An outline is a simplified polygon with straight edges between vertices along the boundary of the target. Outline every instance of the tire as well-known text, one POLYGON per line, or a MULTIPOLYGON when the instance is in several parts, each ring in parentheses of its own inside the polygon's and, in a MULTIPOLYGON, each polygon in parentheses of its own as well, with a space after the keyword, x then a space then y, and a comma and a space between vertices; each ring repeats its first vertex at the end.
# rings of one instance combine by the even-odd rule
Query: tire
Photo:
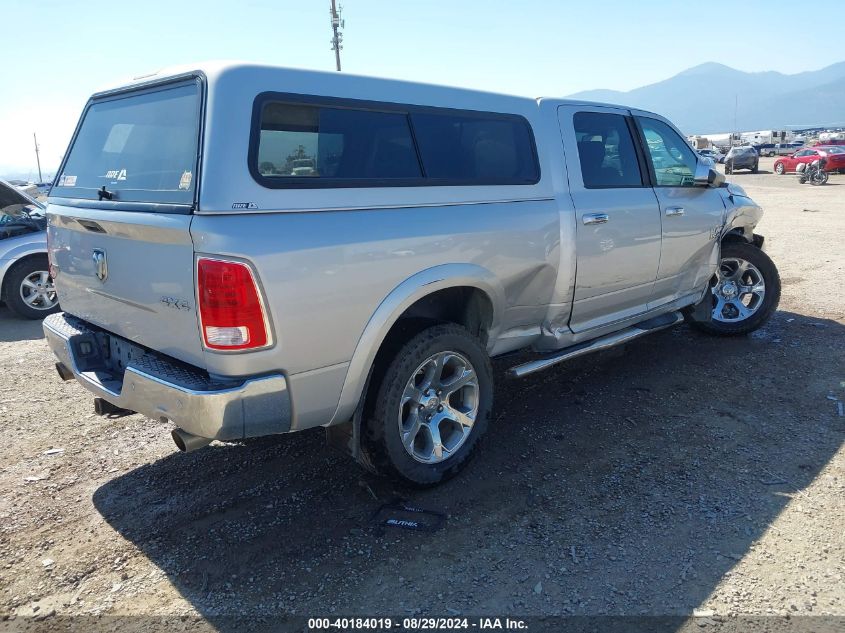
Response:
POLYGON ((811 183, 815 185, 823 185, 827 183, 829 179, 829 174, 825 171, 820 171, 819 173, 814 175, 811 180, 811 183))
POLYGON ((751 170, 752 173, 758 173, 759 168, 759 164, 757 163, 756 162, 751 170))
POLYGON ((3 299, 9 309, 19 316, 28 319, 42 319, 48 315, 56 312, 60 309, 52 281, 49 277, 49 267, 47 255, 37 255, 20 260, 10 268, 4 280, 3 299))
POLYGON ((725 165, 725 174, 729 175, 733 173, 733 163, 731 162, 726 162, 725 165))
POLYGON ((375 391, 376 400, 371 419, 366 420, 366 433, 371 460, 377 471, 416 487, 434 486, 453 477, 469 462, 488 426, 493 404, 493 383, 491 363, 483 343, 463 327, 452 324, 430 326, 406 342, 396 353, 375 391), (448 395, 449 385, 460 379, 463 385, 448 395))
POLYGON ((776 163, 774 166, 774 170, 777 175, 784 175, 785 173, 785 169, 783 163, 776 163))
POLYGON ((768 154, 769 157, 773 157, 775 156, 775 152, 774 151, 770 151, 768 154))
POLYGON ((720 270, 710 289, 713 304, 712 319, 708 321, 690 320, 693 326, 710 334, 725 336, 732 336, 748 334, 763 326, 769 319, 778 306, 781 290, 781 283, 778 271, 773 261, 761 250, 754 245, 743 242, 730 242, 722 245, 720 270), (747 293, 742 292, 743 287, 749 289, 747 293))

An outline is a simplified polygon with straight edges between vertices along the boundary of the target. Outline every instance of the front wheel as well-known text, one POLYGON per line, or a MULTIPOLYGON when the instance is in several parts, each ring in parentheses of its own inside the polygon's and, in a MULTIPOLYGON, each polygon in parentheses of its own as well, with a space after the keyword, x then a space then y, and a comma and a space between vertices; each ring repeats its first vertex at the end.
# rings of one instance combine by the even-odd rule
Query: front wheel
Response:
POLYGON ((733 173, 733 163, 731 162, 726 162, 725 165, 725 174, 729 175, 733 173))
POLYGON ((481 341, 464 328, 452 323, 427 328, 408 341, 395 355, 378 387, 372 419, 367 420, 367 433, 371 441, 372 461, 378 470, 416 486, 431 486, 447 480, 459 472, 469 460, 486 430, 492 410, 493 392, 492 368, 485 348, 481 341))
POLYGON ((782 175, 785 173, 785 169, 783 164, 781 163, 776 163, 774 167, 775 174, 782 175))
POLYGON ((719 270, 710 290, 712 305, 711 320, 706 322, 693 320, 692 325, 708 333, 727 336, 747 334, 756 330, 766 323, 778 306, 781 290, 780 276, 774 263, 764 252, 754 245, 742 242, 731 242, 722 245, 721 257, 719 270))

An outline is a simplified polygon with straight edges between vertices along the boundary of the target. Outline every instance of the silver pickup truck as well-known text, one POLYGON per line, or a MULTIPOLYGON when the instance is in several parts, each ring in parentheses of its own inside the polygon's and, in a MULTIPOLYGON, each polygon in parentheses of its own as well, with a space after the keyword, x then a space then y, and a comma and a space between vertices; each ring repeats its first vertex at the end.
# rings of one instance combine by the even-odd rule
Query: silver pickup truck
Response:
POLYGON ((48 200, 50 267, 64 312, 46 318, 43 331, 58 359, 57 373, 95 393, 98 412, 128 409, 175 425, 173 436, 180 450, 192 450, 211 442, 326 427, 328 439, 366 466, 416 485, 433 485, 455 474, 467 462, 490 423, 493 404, 491 357, 526 348, 535 354, 509 371, 516 378, 684 321, 715 335, 747 334, 764 324, 777 306, 781 287, 777 271, 754 232, 762 209, 704 162, 670 123, 656 114, 619 106, 547 98, 531 99, 405 82, 253 65, 216 64, 164 71, 94 95, 86 106, 48 200))

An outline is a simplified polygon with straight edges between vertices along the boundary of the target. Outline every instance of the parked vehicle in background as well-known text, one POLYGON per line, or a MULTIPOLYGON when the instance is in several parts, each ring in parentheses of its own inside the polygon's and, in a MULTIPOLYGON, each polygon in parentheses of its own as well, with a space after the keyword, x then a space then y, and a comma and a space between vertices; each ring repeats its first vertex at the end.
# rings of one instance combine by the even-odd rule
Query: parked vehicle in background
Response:
POLYGON ((724 160, 726 174, 731 174, 738 169, 747 169, 755 173, 758 171, 759 161, 759 157, 753 146, 738 146, 730 148, 724 160))
POLYGON ((774 171, 779 175, 796 172, 799 164, 809 164, 821 158, 825 158, 827 162, 826 169, 829 173, 836 171, 840 172, 845 171, 845 147, 835 146, 827 146, 805 147, 788 156, 778 158, 774 164, 774 171))
POLYGON ((0 298, 10 310, 23 317, 33 319, 43 318, 59 309, 58 299, 49 272, 47 253, 45 206, 10 184, 0 180, 0 298))
POLYGON ((845 144, 845 132, 841 131, 837 131, 833 132, 821 132, 818 137, 819 144, 826 145, 836 145, 845 144))
POLYGON ((724 163, 725 159, 725 155, 717 149, 700 149, 696 151, 700 156, 711 159, 715 163, 724 163))
POLYGON ((779 303, 779 275, 754 232, 763 210, 701 158, 667 119, 642 110, 559 99, 530 99, 400 81, 261 66, 213 64, 154 75, 91 97, 48 198, 50 258, 65 312, 45 319, 44 331, 63 379, 74 379, 96 395, 98 410, 127 409, 176 424, 172 437, 181 451, 199 448, 214 439, 231 440, 326 426, 328 439, 368 467, 416 485, 434 485, 454 475, 466 464, 492 420, 493 378, 490 358, 526 348, 536 354, 510 369, 516 378, 687 321, 714 335, 742 335, 762 327, 779 303))
POLYGON ((770 157, 777 156, 775 155, 783 156, 791 154, 803 147, 803 143, 780 143, 775 145, 769 149, 766 155, 770 157))

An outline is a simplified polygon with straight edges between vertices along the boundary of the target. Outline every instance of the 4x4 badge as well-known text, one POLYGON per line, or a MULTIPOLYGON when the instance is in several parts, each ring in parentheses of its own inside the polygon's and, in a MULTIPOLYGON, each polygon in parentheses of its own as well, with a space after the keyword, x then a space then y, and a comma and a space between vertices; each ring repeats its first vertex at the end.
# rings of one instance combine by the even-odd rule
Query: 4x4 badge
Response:
POLYGON ((105 282, 108 276, 108 269, 105 250, 101 249, 93 249, 92 257, 93 259, 95 269, 95 273, 97 277, 101 282, 105 282))

